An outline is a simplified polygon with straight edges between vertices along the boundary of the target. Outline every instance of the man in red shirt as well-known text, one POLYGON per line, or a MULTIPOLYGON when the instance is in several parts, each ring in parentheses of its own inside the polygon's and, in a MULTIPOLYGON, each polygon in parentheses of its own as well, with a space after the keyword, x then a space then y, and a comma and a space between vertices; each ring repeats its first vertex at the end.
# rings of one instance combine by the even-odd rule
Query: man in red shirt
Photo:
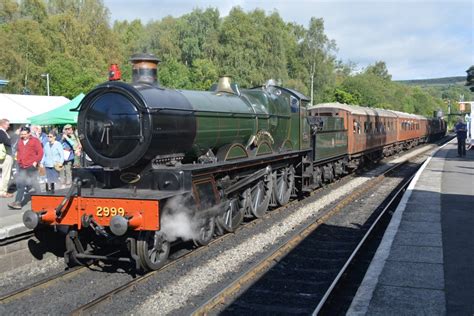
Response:
POLYGON ((29 188, 33 187, 38 194, 40 191, 38 180, 38 172, 37 167, 42 159, 43 155, 43 149, 39 140, 31 135, 30 127, 22 127, 20 131, 20 139, 18 140, 17 151, 18 172, 16 176, 17 188, 17 193, 14 202, 8 204, 8 207, 15 209, 21 209, 24 204, 24 197, 25 193, 29 188))

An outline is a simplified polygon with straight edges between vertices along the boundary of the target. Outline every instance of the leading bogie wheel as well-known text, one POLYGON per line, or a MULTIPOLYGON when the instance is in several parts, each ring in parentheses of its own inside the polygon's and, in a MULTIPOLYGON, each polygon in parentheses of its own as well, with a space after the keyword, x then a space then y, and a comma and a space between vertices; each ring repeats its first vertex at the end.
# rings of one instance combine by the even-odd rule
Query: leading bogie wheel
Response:
POLYGON ((87 249, 87 244, 79 239, 78 232, 75 230, 71 230, 67 233, 65 242, 66 250, 64 257, 65 262, 68 267, 73 267, 79 265, 88 265, 92 263, 91 259, 78 258, 77 255, 81 253, 85 253, 85 249, 87 249))
POLYGON ((166 239, 164 235, 161 231, 141 231, 138 238, 137 245, 137 253, 139 258, 140 264, 144 271, 157 270, 163 266, 167 260, 170 250, 170 243, 166 239))

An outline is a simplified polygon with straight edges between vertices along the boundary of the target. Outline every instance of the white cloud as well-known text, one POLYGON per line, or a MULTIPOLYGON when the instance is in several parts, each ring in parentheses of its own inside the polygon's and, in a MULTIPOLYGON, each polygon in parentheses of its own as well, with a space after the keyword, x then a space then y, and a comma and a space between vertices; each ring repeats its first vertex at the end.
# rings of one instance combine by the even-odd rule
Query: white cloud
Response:
POLYGON ((290 1, 278 0, 255 0, 251 1, 241 0, 206 0, 190 2, 183 0, 163 0, 156 2, 149 0, 140 0, 132 2, 121 0, 105 0, 106 6, 111 10, 113 19, 133 19, 138 18, 145 22, 153 19, 157 20, 167 15, 179 16, 197 8, 217 7, 222 16, 226 16, 232 7, 239 6, 246 10, 260 8, 270 12, 276 9, 285 21, 298 23, 307 26, 311 17, 324 18, 327 36, 336 41, 338 48, 337 57, 345 61, 351 60, 363 67, 380 60, 385 61, 394 79, 428 78, 450 76, 464 76, 467 68, 474 63, 474 2, 470 0, 438 1, 417 0, 387 1, 366 0, 362 1, 349 0, 341 1, 297 0, 290 1))

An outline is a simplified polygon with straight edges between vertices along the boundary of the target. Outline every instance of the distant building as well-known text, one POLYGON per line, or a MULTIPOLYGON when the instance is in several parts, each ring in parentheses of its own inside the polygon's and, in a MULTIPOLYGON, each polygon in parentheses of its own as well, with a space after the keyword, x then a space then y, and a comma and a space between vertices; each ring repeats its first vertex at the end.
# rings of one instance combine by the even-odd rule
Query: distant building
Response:
POLYGON ((472 108, 474 104, 474 101, 461 101, 463 102, 458 102, 459 107, 459 111, 462 113, 470 113, 472 108))
POLYGON ((63 105, 71 101, 67 98, 62 96, 46 96, 30 95, 8 94, 0 93, 0 118, 5 118, 9 119, 11 123, 20 124, 29 123, 28 118, 51 110, 63 105))
POLYGON ((8 80, 0 79, 0 88, 2 88, 6 86, 9 82, 8 80))

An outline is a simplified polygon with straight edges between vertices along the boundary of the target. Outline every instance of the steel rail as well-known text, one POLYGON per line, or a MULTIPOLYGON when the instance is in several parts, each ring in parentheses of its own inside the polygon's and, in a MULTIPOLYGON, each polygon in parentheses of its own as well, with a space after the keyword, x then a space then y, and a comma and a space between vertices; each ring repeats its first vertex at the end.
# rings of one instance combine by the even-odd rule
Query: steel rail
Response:
POLYGON ((30 238, 34 236, 34 232, 32 231, 28 231, 21 234, 5 238, 5 239, 0 240, 0 247, 19 242, 30 238))
POLYGON ((237 293, 240 289, 249 284, 255 279, 261 275, 273 266, 301 243, 306 237, 317 229, 320 225, 324 223, 343 208, 367 192, 381 182, 385 178, 387 174, 404 165, 408 160, 394 165, 387 169, 380 175, 372 179, 361 189, 353 193, 346 196, 333 207, 328 209, 324 212, 314 221, 303 227, 283 245, 268 255, 263 259, 255 264, 242 274, 234 281, 194 311, 191 315, 206 315, 214 309, 220 304, 225 304, 227 299, 237 293))
POLYGON ((335 287, 339 282, 342 276, 345 272, 347 268, 352 262, 355 257, 359 252, 360 249, 365 243, 368 238, 372 233, 374 229, 379 223, 380 219, 384 216, 388 209, 392 206, 394 202, 406 189, 414 177, 416 173, 407 178, 399 190, 395 193, 388 203, 380 213, 374 221, 354 250, 343 266, 318 304, 312 315, 316 315, 320 312, 327 300, 330 295, 333 291, 335 287))
POLYGON ((83 266, 77 266, 54 275, 23 287, 8 293, 0 297, 0 304, 5 304, 23 297, 33 292, 38 289, 47 287, 52 284, 60 280, 63 280, 67 278, 72 277, 76 275, 85 271, 87 267, 83 266))
MULTIPOLYGON (((218 242, 222 242, 226 239, 233 235, 233 233, 227 233, 213 240, 205 247, 200 247, 188 252, 169 262, 157 271, 151 271, 146 274, 126 283, 119 287, 77 308, 70 313, 70 315, 83 315, 105 303, 114 296, 132 289, 138 284, 155 275, 179 263, 189 257, 189 256, 196 255, 205 250, 208 246, 218 242)), ((285 205, 266 213, 263 217, 254 219, 251 222, 243 223, 237 228, 236 232, 251 226, 255 225, 268 218, 268 217, 283 211, 288 208, 302 202, 298 200, 293 200, 285 205)), ((323 187, 321 187, 311 192, 310 196, 311 196, 322 190, 332 186, 339 182, 343 178, 341 178, 323 187)))
MULTIPOLYGON (((167 263, 159 270, 148 272, 148 273, 122 285, 79 307, 73 310, 69 315, 84 315, 112 299, 114 296, 132 289, 137 285, 155 275, 164 271, 181 262, 190 256, 198 255, 208 247, 201 247, 190 251, 167 263)), ((321 224, 333 214, 347 205, 355 198, 368 191, 383 179, 385 175, 405 164, 408 160, 394 165, 387 169, 380 175, 370 180, 371 185, 366 185, 363 190, 362 190, 350 195, 352 199, 340 201, 336 206, 316 219, 317 226, 313 228, 311 232, 321 224)), ((237 230, 240 230, 251 225, 255 225, 261 221, 292 206, 297 205, 304 201, 294 200, 287 204, 271 211, 266 214, 263 217, 241 225, 237 230)), ((331 187, 347 177, 343 177, 327 185, 319 188, 311 192, 309 196, 312 196, 324 189, 331 187)), ((211 241, 208 245, 223 241, 233 234, 225 234, 211 241)), ((309 234, 310 232, 303 233, 304 229, 299 233, 302 237, 295 246, 309 234)), ((276 259, 273 258, 269 261, 274 263, 276 259)), ((282 258, 287 252, 281 255, 282 258)))

